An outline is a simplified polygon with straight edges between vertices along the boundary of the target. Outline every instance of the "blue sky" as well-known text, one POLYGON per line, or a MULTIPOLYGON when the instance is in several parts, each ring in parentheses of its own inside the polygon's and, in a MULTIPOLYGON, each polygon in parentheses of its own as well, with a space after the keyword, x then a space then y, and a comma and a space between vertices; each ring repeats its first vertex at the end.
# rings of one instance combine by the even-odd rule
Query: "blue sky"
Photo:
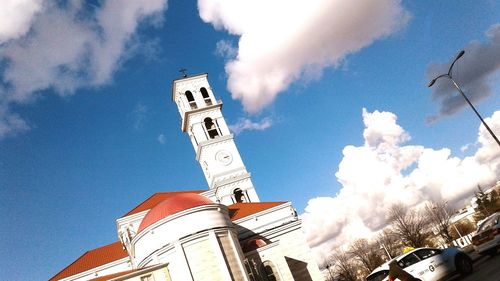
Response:
POLYGON ((495 132, 500 135, 499 69, 500 65, 500 9, 498 1, 373 1, 375 7, 345 2, 312 1, 305 6, 299 1, 192 1, 136 1, 121 5, 115 1, 71 1, 63 5, 41 0, 9 1, 0 10, 0 149, 0 209, 3 214, 0 280, 47 280, 86 251, 117 241, 114 221, 155 192, 207 188, 189 139, 180 131, 180 117, 171 97, 171 81, 180 77, 179 68, 186 68, 189 74, 208 73, 213 92, 224 102, 223 114, 236 133, 236 142, 262 201, 291 201, 302 216, 307 237, 312 247, 329 249, 341 242, 379 230, 384 224, 383 207, 399 198, 412 207, 432 199, 448 199, 459 206, 478 184, 489 185, 500 179, 500 153, 473 113, 445 82, 428 89, 427 82, 436 74, 443 72, 459 50, 465 49, 465 55, 457 64, 454 74, 495 132), (17 1, 27 5, 12 6, 17 1))

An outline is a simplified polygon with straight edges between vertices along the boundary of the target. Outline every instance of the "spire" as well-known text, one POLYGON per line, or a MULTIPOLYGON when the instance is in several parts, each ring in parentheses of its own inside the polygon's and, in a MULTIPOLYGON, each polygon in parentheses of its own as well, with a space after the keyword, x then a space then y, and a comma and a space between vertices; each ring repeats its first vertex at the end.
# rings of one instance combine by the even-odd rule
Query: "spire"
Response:
POLYGON ((200 74, 187 77, 186 69, 179 69, 185 77, 173 81, 172 98, 177 105, 181 118, 181 130, 188 135, 195 152, 195 157, 202 169, 208 184, 210 196, 224 204, 230 204, 240 202, 260 202, 252 182, 251 177, 245 166, 234 141, 234 137, 229 128, 222 114, 222 102, 216 100, 207 78, 207 74, 200 74))

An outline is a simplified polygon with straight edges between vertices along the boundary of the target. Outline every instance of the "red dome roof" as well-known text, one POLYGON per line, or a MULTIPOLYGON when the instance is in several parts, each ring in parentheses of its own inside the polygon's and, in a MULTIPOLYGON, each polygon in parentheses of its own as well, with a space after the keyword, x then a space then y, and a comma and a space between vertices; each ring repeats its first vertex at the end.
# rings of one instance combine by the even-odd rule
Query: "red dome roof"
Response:
POLYGON ((214 204, 211 200, 201 195, 193 193, 183 193, 167 199, 163 201, 151 209, 146 215, 142 221, 138 229, 138 233, 147 227, 164 218, 179 212, 195 207, 205 205, 214 204))

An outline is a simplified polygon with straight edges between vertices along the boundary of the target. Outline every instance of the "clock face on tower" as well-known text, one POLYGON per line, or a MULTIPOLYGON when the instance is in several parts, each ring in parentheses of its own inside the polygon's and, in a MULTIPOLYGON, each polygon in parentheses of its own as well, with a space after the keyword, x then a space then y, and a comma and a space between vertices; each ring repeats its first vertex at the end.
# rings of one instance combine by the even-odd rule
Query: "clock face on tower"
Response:
POLYGON ((230 152, 224 150, 220 150, 222 151, 217 152, 215 156, 217 161, 224 165, 228 165, 232 162, 233 158, 230 152))

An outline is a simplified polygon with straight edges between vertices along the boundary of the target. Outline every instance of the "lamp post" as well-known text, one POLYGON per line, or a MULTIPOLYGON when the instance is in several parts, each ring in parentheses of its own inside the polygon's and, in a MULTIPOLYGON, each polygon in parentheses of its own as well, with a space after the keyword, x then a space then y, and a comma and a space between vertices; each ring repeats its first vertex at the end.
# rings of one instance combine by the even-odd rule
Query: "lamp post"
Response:
MULTIPOLYGON (((451 218, 448 213, 446 209, 446 205, 449 203, 446 201, 445 200, 444 209, 446 215, 450 220, 451 223, 451 218)), ((454 223, 452 223, 453 226, 455 230, 461 239, 463 238, 461 234, 458 229, 454 223)))
POLYGON ((332 280, 333 281, 334 279, 330 270, 330 266, 331 267, 329 263, 328 262, 326 267, 330 276, 330 280, 332 280))
MULTIPOLYGON (((461 234, 458 229, 454 223, 451 223, 451 217, 448 212, 447 213, 446 207, 448 203, 446 200, 442 206, 442 210, 443 209, 447 219, 449 220, 451 225, 452 225, 459 236, 461 240, 463 238, 461 234)), ((432 209, 436 210, 436 212, 439 212, 438 207, 439 206, 434 206, 432 209)), ((436 214, 435 216, 437 216, 436 214)))
POLYGON ((467 97, 463 92, 459 86, 452 77, 452 69, 457 60, 461 58, 464 54, 465 52, 463 49, 456 57, 452 63, 449 68, 448 73, 442 74, 438 76, 429 82, 428 87, 432 87, 436 81, 440 78, 445 77, 451 80, 453 84, 455 87, 463 97, 470 106, 481 121, 482 123, 494 139, 499 146, 500 146, 500 142, 499 140, 490 128, 486 123, 467 97))
POLYGON ((389 260, 392 260, 392 257, 388 251, 384 243, 382 241, 380 245, 381 245, 381 246, 385 251, 385 252, 389 258, 389 260))

